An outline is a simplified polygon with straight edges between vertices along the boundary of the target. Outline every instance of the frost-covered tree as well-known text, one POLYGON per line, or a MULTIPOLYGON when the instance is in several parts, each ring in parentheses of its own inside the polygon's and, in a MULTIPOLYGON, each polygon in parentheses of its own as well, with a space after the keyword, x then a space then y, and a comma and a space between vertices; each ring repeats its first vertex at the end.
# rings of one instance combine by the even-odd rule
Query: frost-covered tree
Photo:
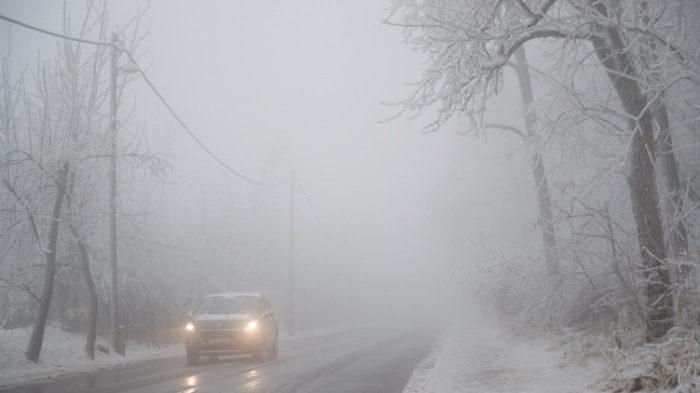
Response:
MULTIPOLYGON (((35 295, 39 304, 26 354, 28 359, 37 362, 41 351, 44 330, 49 314, 58 262, 70 265, 57 254, 65 250, 69 238, 61 236, 61 225, 64 220, 64 201, 69 188, 74 195, 78 189, 69 185, 69 179, 91 167, 85 163, 87 157, 101 154, 102 147, 100 121, 96 120, 101 94, 99 90, 99 72, 104 60, 104 48, 98 48, 84 59, 80 45, 64 42, 58 46, 59 56, 56 62, 39 63, 34 73, 35 93, 22 91, 7 92, 6 97, 15 96, 16 108, 3 114, 6 126, 2 135, 4 148, 2 180, 6 191, 15 197, 15 205, 23 206, 25 220, 15 223, 20 227, 30 228, 31 237, 37 243, 36 252, 28 259, 24 259, 20 247, 25 241, 18 239, 6 245, 13 270, 3 275, 4 279, 22 287, 33 293, 39 274, 34 273, 31 261, 42 257, 45 261, 40 295, 35 295)), ((94 347, 94 334, 89 334, 92 338, 94 347)))
POLYGON ((531 169, 537 194, 539 214, 538 218, 545 254, 548 276, 552 277, 558 275, 560 268, 557 256, 557 241, 552 208, 552 200, 540 142, 536 128, 536 118, 533 110, 534 100, 533 90, 529 67, 524 47, 520 47, 514 54, 514 62, 509 63, 515 71, 518 81, 523 110, 524 124, 523 128, 500 124, 487 124, 486 126, 492 128, 498 128, 512 132, 520 138, 528 151, 531 169))
MULTIPOLYGON (((3 310, 3 318, 10 320, 19 316, 8 313, 21 309, 22 300, 13 293, 22 290, 39 303, 26 355, 28 359, 37 362, 41 351, 45 326, 49 317, 57 272, 75 270, 83 273, 88 295, 86 352, 92 358, 97 327, 97 291, 89 265, 102 254, 105 244, 100 243, 105 229, 103 209, 106 196, 95 191, 104 189, 105 168, 102 164, 108 155, 109 138, 108 117, 103 115, 108 84, 103 83, 110 47, 65 39, 58 42, 56 58, 39 61, 32 73, 24 72, 13 83, 6 57, 4 63, 0 142, 0 199, 3 204, 3 220, 0 225, 3 259, 0 275, 4 291, 11 295, 11 307, 3 310), (39 259, 43 261, 43 270, 37 269, 39 259), (70 254, 77 248, 78 256, 70 254)), ((107 25, 106 3, 88 2, 86 14, 76 29, 72 29, 70 16, 64 15, 64 35, 104 42, 107 25)), ((131 162, 157 166, 161 162, 138 151, 129 152, 119 151, 118 156, 128 156, 131 162)), ((66 290, 78 292, 74 283, 65 283, 66 290)), ((137 45, 141 40, 137 37, 132 44, 137 45)))
MULTIPOLYGON (((660 98, 650 87, 645 77, 650 71, 640 59, 641 50, 655 50, 656 56, 673 69, 678 69, 683 60, 673 36, 662 22, 667 11, 679 9, 682 0, 663 0, 648 2, 627 0, 499 0, 454 2, 446 0, 395 0, 389 22, 403 27, 409 44, 429 56, 431 62, 414 94, 403 102, 407 110, 419 109, 434 104, 440 107, 435 125, 439 126, 454 115, 466 115, 473 119, 476 131, 483 128, 483 116, 487 100, 501 89, 503 71, 523 45, 535 40, 558 46, 560 51, 595 58, 608 77, 615 98, 606 104, 614 111, 619 110, 627 137, 628 186, 643 268, 646 303, 646 337, 649 342, 661 338, 673 326, 673 299, 670 295, 671 285, 656 182, 654 109, 660 98)), ((685 72, 682 77, 698 79, 690 72, 685 72)), ((560 64, 561 67, 576 67, 578 64, 560 64)), ((665 79, 667 87, 672 85, 671 80, 665 79)))

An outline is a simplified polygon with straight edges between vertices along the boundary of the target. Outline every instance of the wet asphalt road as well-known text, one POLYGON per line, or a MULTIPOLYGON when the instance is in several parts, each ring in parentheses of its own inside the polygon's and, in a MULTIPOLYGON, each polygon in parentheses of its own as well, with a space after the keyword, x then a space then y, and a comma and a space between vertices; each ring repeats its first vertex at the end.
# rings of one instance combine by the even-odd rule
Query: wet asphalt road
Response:
POLYGON ((202 355, 199 366, 186 366, 184 351, 181 357, 142 362, 129 367, 103 371, 95 374, 73 377, 50 383, 18 387, 1 393, 114 392, 132 392, 213 393, 217 392, 270 393, 276 392, 359 393, 385 393, 402 392, 413 370, 420 360, 428 354, 439 334, 437 330, 375 329, 365 328, 345 331, 312 335, 299 335, 280 340, 278 359, 255 362, 246 356, 222 357, 213 361, 202 355))

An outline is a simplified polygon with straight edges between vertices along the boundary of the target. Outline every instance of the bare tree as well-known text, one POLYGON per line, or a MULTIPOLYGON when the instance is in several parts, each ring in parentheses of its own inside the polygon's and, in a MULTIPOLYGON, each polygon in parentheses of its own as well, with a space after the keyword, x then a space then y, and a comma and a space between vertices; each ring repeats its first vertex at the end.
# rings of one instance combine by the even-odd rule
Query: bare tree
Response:
POLYGON ((68 180, 68 189, 66 195, 66 208, 68 216, 68 225, 71 237, 78 247, 81 264, 81 270, 87 288, 89 301, 88 322, 85 350, 90 359, 94 359, 95 349, 95 345, 97 334, 98 304, 98 296, 96 287, 90 267, 90 259, 86 243, 80 233, 77 222, 78 220, 76 208, 73 203, 75 190, 75 172, 71 171, 68 180))
POLYGON ((58 243, 59 224, 61 219, 61 214, 64 197, 66 193, 67 175, 69 168, 69 162, 64 162, 56 174, 54 180, 56 188, 56 192, 48 238, 47 250, 45 251, 46 257, 46 263, 44 275, 44 282, 39 307, 30 338, 26 355, 28 359, 36 363, 38 361, 43 342, 45 328, 53 293, 53 286, 56 269, 56 259, 58 243))
MULTIPOLYGON (((645 25, 669 25, 676 26, 672 33, 665 32, 664 37, 677 36, 680 43, 687 49, 678 55, 681 61, 674 65, 663 60, 667 50, 656 40, 646 38, 645 46, 640 49, 640 58, 648 72, 644 75, 646 84, 653 89, 658 98, 654 104, 654 113, 655 125, 658 133, 657 142, 657 154, 659 158, 660 168, 666 191, 666 214, 669 231, 669 250, 672 256, 678 259, 688 258, 689 239, 685 213, 685 192, 681 178, 682 177, 674 146, 672 129, 675 128, 672 123, 673 119, 669 112, 673 110, 674 103, 678 98, 687 95, 675 88, 676 78, 671 79, 664 76, 672 72, 685 79, 685 73, 697 74, 697 59, 692 57, 687 61, 682 59, 697 51, 697 43, 695 39, 684 38, 698 33, 697 18, 700 8, 686 2, 678 3, 676 12, 665 12, 659 8, 666 5, 644 0, 640 3, 641 17, 645 25), (695 19, 694 26, 687 23, 695 19), (654 15, 657 21, 650 20, 654 15)), ((688 263, 683 263, 680 267, 681 274, 685 276, 690 272, 688 263)))
MULTIPOLYGON (((10 291, 23 290, 39 303, 39 307, 26 355, 32 361, 38 361, 50 307, 59 252, 76 244, 89 297, 86 352, 93 357, 97 325, 97 289, 90 270, 90 248, 97 256, 105 249, 100 245, 90 245, 90 236, 81 230, 78 219, 89 220, 92 227, 105 227, 103 215, 99 212, 103 196, 90 191, 103 188, 104 168, 93 164, 107 157, 108 138, 106 117, 100 114, 107 96, 103 79, 108 46, 63 40, 58 46, 57 59, 39 63, 34 75, 32 92, 25 89, 25 74, 14 84, 9 82, 9 73, 4 69, 2 125, 0 167, 0 181, 3 186, 3 200, 11 200, 13 209, 4 212, 11 220, 2 222, 2 233, 14 233, 12 226, 26 228, 21 234, 8 240, 10 246, 7 250, 12 269, 2 274, 3 287, 10 291), (41 295, 36 295, 39 275, 31 262, 40 256, 45 260, 41 295), (25 258, 21 257, 28 233, 38 246, 25 258), (70 237, 61 237, 60 223, 67 221, 70 237), (86 181, 81 184, 76 183, 76 176, 86 181), (45 221, 39 217, 51 217, 45 221)), ((96 37, 95 41, 105 42, 105 30, 107 26, 107 8, 105 2, 89 2, 76 37, 96 37)), ((162 166, 162 160, 151 158, 145 147, 140 145, 132 150, 117 153, 141 165, 162 166)), ((64 19, 64 35, 71 35, 70 20, 67 14, 64 19)), ((135 33, 131 48, 132 52, 144 37, 135 33)), ((72 267, 70 257, 64 257, 62 265, 72 267)), ((92 238, 102 239, 103 235, 97 232, 92 238)))
MULTIPOLYGON (((562 50, 587 52, 596 56, 608 77, 626 117, 629 148, 629 173, 628 184, 645 279, 646 313, 646 337, 649 342, 661 338, 673 325, 673 300, 669 293, 671 286, 661 219, 659 212, 656 180, 654 131, 652 107, 658 96, 649 96, 641 75, 646 71, 633 51, 650 40, 665 48, 676 48, 675 43, 658 33, 660 27, 651 23, 645 25, 637 16, 643 12, 636 1, 614 0, 589 1, 585 0, 527 0, 508 2, 502 0, 453 2, 440 0, 424 1, 396 1, 388 23, 403 27, 408 42, 431 57, 432 64, 418 84, 416 92, 402 103, 407 110, 419 109, 439 102, 441 106, 435 126, 439 126, 456 113, 471 116, 476 127, 480 129, 487 99, 501 89, 503 68, 523 45, 534 40, 560 40, 562 50)), ((661 56, 668 62, 677 61, 676 55, 669 49, 661 56)), ((678 1, 664 1, 664 7, 670 7, 678 1)), ((649 21, 659 20, 653 14, 649 21)))
POLYGON ((525 128, 521 130, 520 128, 501 124, 487 124, 486 127, 497 128, 513 132, 520 138, 527 147, 530 157, 531 169, 537 194, 539 215, 538 222, 541 232, 547 266, 548 276, 557 276, 560 272, 559 262, 556 255, 557 241, 552 208, 552 202, 550 190, 541 149, 538 142, 536 126, 537 120, 533 108, 534 101, 529 67, 524 47, 520 47, 515 53, 515 63, 510 63, 515 71, 518 79, 523 109, 525 128))

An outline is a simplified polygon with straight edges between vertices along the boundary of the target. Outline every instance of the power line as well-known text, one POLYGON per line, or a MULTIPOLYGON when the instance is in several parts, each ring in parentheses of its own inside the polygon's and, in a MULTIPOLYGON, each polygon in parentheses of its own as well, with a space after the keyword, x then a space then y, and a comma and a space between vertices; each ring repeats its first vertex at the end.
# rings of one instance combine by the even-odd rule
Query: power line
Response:
POLYGON ((16 24, 29 29, 46 34, 56 37, 72 41, 95 45, 102 46, 116 47, 116 44, 108 42, 104 42, 87 40, 68 36, 50 31, 34 26, 25 23, 8 17, 0 14, 0 19, 4 20, 11 23, 16 24))
POLYGON ((296 179, 297 183, 301 186, 298 190, 301 191, 302 196, 303 196, 306 203, 311 212, 314 219, 319 227, 325 232, 326 232, 324 227, 319 219, 317 214, 315 210, 309 200, 304 188, 303 189, 303 185, 300 180, 296 179))
POLYGON ((137 66, 138 70, 151 89, 165 106, 171 114, 200 147, 210 156, 227 170, 242 179, 256 185, 263 186, 280 186, 288 184, 291 181, 287 181, 276 183, 268 183, 257 181, 240 173, 232 168, 224 162, 217 156, 190 130, 156 88, 144 72, 139 66, 130 52, 118 44, 107 42, 92 41, 68 36, 62 34, 56 33, 16 20, 0 14, 0 19, 16 24, 29 29, 56 37, 72 41, 101 46, 109 46, 126 53, 133 64, 137 66))
POLYGON ((266 183, 258 181, 246 176, 235 170, 226 164, 207 147, 187 126, 176 113, 173 109, 156 88, 138 64, 132 55, 128 50, 124 49, 123 50, 128 56, 130 60, 137 68, 139 72, 143 77, 146 82, 159 99, 165 106, 171 114, 200 147, 222 166, 229 171, 242 179, 259 186, 280 186, 288 184, 291 181, 287 181, 276 183, 266 183))

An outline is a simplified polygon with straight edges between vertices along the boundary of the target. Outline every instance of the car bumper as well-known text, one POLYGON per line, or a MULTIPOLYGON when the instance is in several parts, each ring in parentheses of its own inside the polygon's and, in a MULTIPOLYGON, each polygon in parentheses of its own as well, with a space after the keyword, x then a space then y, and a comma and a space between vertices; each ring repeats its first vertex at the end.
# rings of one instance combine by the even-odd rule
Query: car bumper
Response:
POLYGON ((246 332, 238 330, 230 330, 224 331, 219 330, 215 331, 204 331, 191 333, 186 336, 186 345, 190 350, 195 350, 201 354, 226 354, 249 353, 253 352, 260 346, 260 335, 255 332, 246 332))

